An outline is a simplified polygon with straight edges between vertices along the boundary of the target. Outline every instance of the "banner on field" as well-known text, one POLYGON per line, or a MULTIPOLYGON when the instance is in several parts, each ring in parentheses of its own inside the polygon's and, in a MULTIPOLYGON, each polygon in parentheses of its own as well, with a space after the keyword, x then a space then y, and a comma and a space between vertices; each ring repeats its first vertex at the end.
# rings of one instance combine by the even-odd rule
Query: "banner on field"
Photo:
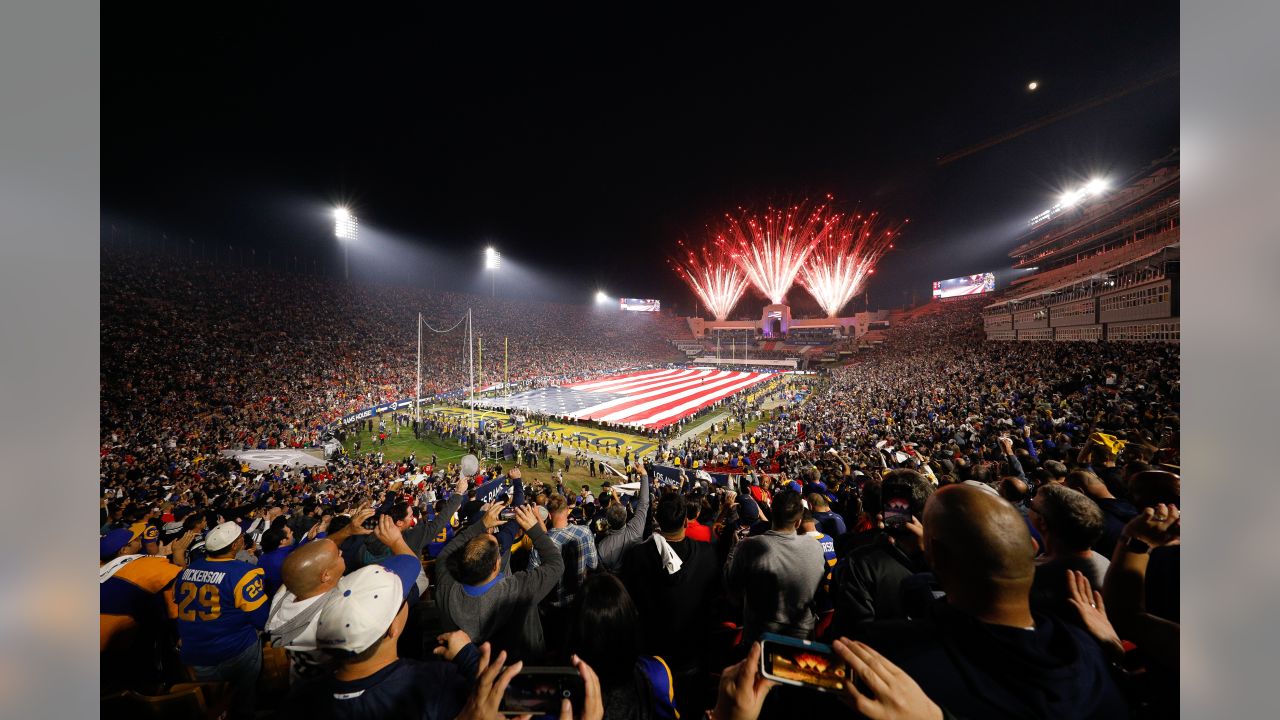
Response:
POLYGON ((288 468, 315 466, 326 466, 325 461, 300 450, 283 448, 268 450, 223 450, 220 454, 224 457, 232 458, 246 465, 255 470, 268 470, 273 466, 282 466, 288 468))

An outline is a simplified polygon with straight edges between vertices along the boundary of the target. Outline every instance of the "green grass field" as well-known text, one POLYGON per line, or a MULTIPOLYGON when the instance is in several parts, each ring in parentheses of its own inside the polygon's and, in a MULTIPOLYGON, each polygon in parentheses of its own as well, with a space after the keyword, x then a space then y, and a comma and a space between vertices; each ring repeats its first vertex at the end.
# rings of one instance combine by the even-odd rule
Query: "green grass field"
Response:
MULTIPOLYGON (((398 435, 394 432, 394 425, 388 421, 388 436, 385 446, 379 446, 376 439, 378 430, 376 418, 372 437, 362 424, 359 431, 354 437, 349 436, 344 444, 348 452, 352 453, 357 438, 361 445, 359 455, 380 450, 387 461, 400 461, 413 452, 420 463, 429 461, 432 454, 436 454, 439 463, 457 462, 466 453, 466 449, 459 443, 446 439, 414 439, 411 427, 401 429, 398 435)), ((597 477, 592 478, 586 468, 571 465, 570 470, 564 474, 565 482, 574 488, 587 484, 596 494, 605 480, 615 482, 620 479, 606 470, 599 471, 597 477)), ((550 481, 551 474, 543 460, 536 469, 522 467, 523 477, 531 481, 537 480, 550 481)), ((554 429, 595 435, 601 431, 583 426, 555 424, 554 429)), ((622 434, 620 439, 637 443, 632 447, 639 447, 641 443, 652 446, 651 442, 637 436, 622 434)), ((572 457, 575 450, 565 446, 563 455, 557 455, 553 446, 551 450, 552 457, 560 461, 572 457)), ((476 416, 483 416, 493 420, 505 421, 506 416, 499 413, 486 413, 476 412, 476 416)), ((621 465, 621 457, 610 457, 614 467, 621 465)), ((465 408, 449 408, 449 410, 465 414, 465 408)), ((605 439, 614 439, 617 433, 610 433, 605 439)), ((557 462, 557 468, 564 466, 562 462, 557 462)), ((503 462, 504 469, 510 464, 503 462)))
MULTIPOLYGON (((725 431, 717 432, 712 435, 712 441, 716 442, 728 440, 736 440, 742 432, 737 424, 733 422, 725 431)), ((749 435, 763 422, 768 418, 766 417, 748 420, 746 426, 745 433, 749 435)))

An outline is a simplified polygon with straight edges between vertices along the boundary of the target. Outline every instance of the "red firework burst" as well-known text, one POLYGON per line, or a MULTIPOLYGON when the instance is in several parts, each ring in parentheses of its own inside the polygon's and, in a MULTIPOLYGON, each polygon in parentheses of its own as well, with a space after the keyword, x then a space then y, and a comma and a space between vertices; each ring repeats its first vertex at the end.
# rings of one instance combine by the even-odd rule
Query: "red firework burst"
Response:
POLYGON ((811 210, 807 203, 801 203, 785 209, 770 208, 760 215, 745 212, 740 207, 738 216, 726 214, 726 229, 720 239, 736 247, 738 264, 751 284, 774 304, 781 304, 808 256, 819 243, 824 242, 835 229, 825 205, 816 205, 811 210))
MULTIPOLYGON (((683 258, 672 262, 676 271, 718 321, 725 320, 747 288, 747 280, 723 242, 714 241, 705 245, 697 253, 686 249, 683 258)), ((684 242, 679 243, 684 249, 684 242)))
POLYGON ((800 272, 800 282, 818 302, 829 317, 835 317, 851 298, 858 293, 882 256, 890 249, 906 222, 887 228, 877 228, 878 213, 873 212, 868 215, 829 216, 827 226, 830 230, 809 254, 800 272))

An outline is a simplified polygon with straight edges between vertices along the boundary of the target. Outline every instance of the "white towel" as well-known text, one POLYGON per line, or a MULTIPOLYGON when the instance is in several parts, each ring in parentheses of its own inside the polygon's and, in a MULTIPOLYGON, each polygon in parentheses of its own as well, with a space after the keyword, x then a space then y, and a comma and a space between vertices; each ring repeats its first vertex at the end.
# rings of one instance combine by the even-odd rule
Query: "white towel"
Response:
POLYGON ((653 539, 663 565, 669 574, 673 574, 677 572, 681 569, 683 562, 664 537, 654 532, 653 539))

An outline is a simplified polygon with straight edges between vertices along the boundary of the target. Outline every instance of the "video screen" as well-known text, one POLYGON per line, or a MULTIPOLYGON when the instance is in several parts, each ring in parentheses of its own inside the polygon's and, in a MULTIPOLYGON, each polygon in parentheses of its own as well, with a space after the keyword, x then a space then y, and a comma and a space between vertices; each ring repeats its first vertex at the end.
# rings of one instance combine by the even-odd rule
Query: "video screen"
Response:
POLYGON ((849 672, 847 665, 836 656, 808 648, 796 647, 779 643, 766 642, 763 647, 766 673, 780 679, 832 690, 840 690, 844 688, 849 672))
POLYGON ((992 272, 973 275, 932 282, 932 297, 937 298, 950 298, 971 295, 976 295, 995 291, 995 277, 992 272))
POLYGON ((655 299, 620 298, 620 309, 626 311, 651 312, 660 312, 660 301, 655 299))

